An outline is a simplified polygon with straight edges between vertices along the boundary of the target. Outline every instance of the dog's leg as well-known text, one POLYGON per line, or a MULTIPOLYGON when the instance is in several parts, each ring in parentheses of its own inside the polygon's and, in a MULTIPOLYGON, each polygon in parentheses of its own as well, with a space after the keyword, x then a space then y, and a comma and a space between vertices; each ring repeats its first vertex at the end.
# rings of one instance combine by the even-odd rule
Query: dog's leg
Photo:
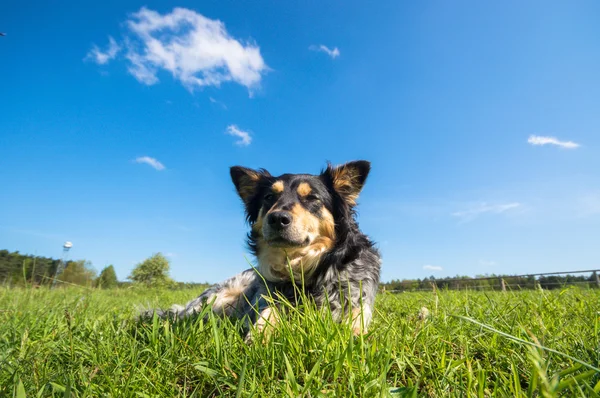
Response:
POLYGON ((353 333, 356 336, 367 333, 372 317, 372 311, 377 289, 376 285, 370 280, 364 280, 350 284, 349 298, 351 307, 350 316, 350 320, 353 333))
POLYGON ((235 318, 241 317, 244 313, 244 308, 248 305, 248 301, 254 294, 255 286, 258 279, 254 269, 249 269, 225 281, 210 288, 197 298, 189 302, 186 306, 185 311, 185 315, 189 315, 200 312, 205 305, 212 305, 212 309, 216 314, 235 318))
POLYGON ((270 338, 276 326, 280 320, 278 313, 278 309, 271 305, 269 305, 258 312, 256 321, 254 323, 254 327, 249 329, 245 339, 246 343, 250 343, 255 340, 254 335, 260 336, 260 341, 265 344, 270 338))
POLYGON ((351 314, 351 323, 353 334, 357 336, 368 333, 368 327, 372 318, 372 309, 370 305, 366 303, 362 303, 357 307, 353 307, 351 314))
POLYGON ((178 305, 174 305, 167 310, 153 310, 147 311, 142 315, 151 316, 154 312, 163 318, 171 317, 183 318, 201 313, 206 305, 212 305, 212 311, 219 315, 237 318, 243 315, 248 304, 247 297, 252 297, 254 294, 255 286, 258 278, 254 270, 250 269, 243 272, 219 284, 213 285, 206 290, 198 297, 190 301, 184 306, 178 305))

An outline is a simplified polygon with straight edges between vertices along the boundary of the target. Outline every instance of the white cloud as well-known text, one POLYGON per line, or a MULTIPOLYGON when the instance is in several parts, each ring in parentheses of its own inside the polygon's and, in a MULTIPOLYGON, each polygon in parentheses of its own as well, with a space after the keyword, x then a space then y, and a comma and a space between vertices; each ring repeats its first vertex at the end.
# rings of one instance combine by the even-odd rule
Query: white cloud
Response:
POLYGON ((165 169, 165 167, 161 162, 154 158, 146 156, 142 156, 144 157, 139 157, 134 160, 134 162, 142 164, 147 164, 154 168, 155 169, 160 171, 165 169))
POLYGON ((428 265, 424 265, 423 268, 423 270, 437 271, 441 271, 444 269, 440 266, 428 265))
POLYGON ((553 145, 568 149, 573 149, 577 148, 581 145, 572 141, 561 141, 554 137, 544 136, 531 135, 528 139, 528 143, 535 146, 553 145))
POLYGON ((129 62, 128 71, 141 83, 151 85, 159 81, 157 74, 160 70, 168 71, 187 88, 191 90, 195 88, 207 86, 218 86, 224 82, 232 81, 246 87, 250 90, 259 86, 263 74, 269 70, 261 55, 259 47, 254 43, 242 43, 229 35, 223 22, 207 18, 192 10, 184 8, 175 8, 171 13, 161 14, 155 11, 142 7, 139 11, 131 15, 127 22, 128 34, 125 39, 125 45, 127 49, 126 58, 129 62))
POLYGON ((94 44, 91 50, 86 54, 85 60, 90 60, 100 65, 106 64, 117 56, 121 49, 121 48, 114 39, 113 37, 109 36, 109 43, 105 51, 100 50, 98 46, 94 44))
POLYGON ((129 50, 126 55, 126 57, 130 64, 128 67, 128 72, 136 78, 140 83, 148 85, 153 85, 159 81, 156 75, 157 71, 156 68, 147 65, 142 57, 138 54, 129 50))
POLYGON ((161 70, 169 72, 189 90, 207 86, 219 86, 224 82, 234 82, 244 86, 252 93, 253 89, 259 87, 262 77, 269 69, 262 57, 258 46, 252 42, 243 43, 231 36, 227 31, 223 22, 207 18, 192 10, 184 8, 174 8, 172 12, 164 14, 142 7, 138 12, 131 14, 125 24, 126 30, 120 45, 110 36, 107 51, 101 51, 95 44, 85 58, 104 65, 115 58, 124 46, 128 72, 142 84, 151 85, 159 82, 157 75, 161 70))
POLYGON ((252 138, 250 135, 250 133, 239 129, 236 125, 229 125, 226 130, 225 133, 232 136, 239 137, 239 140, 238 140, 234 143, 239 146, 248 146, 252 142, 252 138))
POLYGON ((479 216, 487 213, 494 214, 499 214, 503 213, 522 207, 521 203, 516 202, 504 204, 496 204, 494 205, 483 202, 472 206, 469 209, 452 213, 450 214, 455 217, 461 218, 463 222, 471 221, 479 216))
POLYGON ((309 50, 313 51, 326 53, 327 55, 333 59, 338 58, 336 57, 340 56, 340 52, 338 48, 336 47, 335 46, 332 50, 326 46, 321 44, 322 45, 313 45, 309 46, 309 50))
POLYGON ((210 102, 214 104, 218 105, 224 109, 226 110, 228 109, 226 105, 222 102, 212 97, 209 97, 210 102))

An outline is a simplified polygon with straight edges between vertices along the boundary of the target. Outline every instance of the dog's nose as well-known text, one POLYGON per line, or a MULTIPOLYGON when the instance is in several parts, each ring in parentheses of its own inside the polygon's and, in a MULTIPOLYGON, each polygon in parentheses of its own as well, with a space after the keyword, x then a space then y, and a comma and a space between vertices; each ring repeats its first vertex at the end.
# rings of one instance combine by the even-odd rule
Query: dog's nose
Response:
POLYGON ((268 217, 268 224, 272 227, 276 229, 284 229, 290 225, 292 221, 292 217, 288 212, 282 211, 272 212, 268 217))

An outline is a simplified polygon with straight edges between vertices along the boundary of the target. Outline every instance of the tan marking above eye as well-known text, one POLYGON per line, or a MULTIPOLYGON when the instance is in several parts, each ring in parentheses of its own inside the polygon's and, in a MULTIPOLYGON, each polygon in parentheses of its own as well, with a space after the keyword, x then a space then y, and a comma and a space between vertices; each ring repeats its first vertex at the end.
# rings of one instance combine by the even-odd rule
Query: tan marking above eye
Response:
POLYGON ((304 182, 300 183, 297 189, 297 193, 301 196, 304 197, 308 195, 312 192, 312 188, 311 187, 308 183, 304 182))
POLYGON ((272 192, 277 193, 282 193, 284 190, 284 182, 279 180, 274 183, 271 188, 272 192))

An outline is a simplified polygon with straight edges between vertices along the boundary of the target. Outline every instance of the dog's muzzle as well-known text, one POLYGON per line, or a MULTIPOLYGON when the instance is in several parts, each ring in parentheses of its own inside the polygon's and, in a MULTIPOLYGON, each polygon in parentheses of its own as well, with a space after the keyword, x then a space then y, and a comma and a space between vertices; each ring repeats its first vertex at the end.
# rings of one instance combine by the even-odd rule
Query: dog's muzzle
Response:
POLYGON ((301 247, 310 244, 310 237, 306 236, 294 225, 293 215, 286 211, 276 211, 269 214, 263 228, 263 235, 266 241, 270 246, 277 247, 301 247))

